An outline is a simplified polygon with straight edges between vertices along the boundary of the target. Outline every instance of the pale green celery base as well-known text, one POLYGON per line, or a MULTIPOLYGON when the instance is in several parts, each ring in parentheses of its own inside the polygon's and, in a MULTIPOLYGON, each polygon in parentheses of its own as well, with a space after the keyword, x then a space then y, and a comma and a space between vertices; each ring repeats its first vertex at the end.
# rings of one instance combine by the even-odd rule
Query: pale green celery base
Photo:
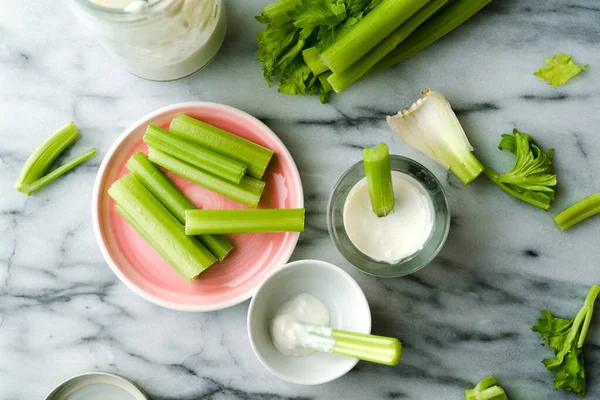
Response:
POLYGON ((484 171, 484 167, 478 159, 474 156, 472 152, 467 151, 462 158, 458 159, 451 163, 450 168, 455 175, 460 179, 463 184, 468 185, 484 171))
POLYGON ((554 221, 562 231, 566 230, 572 226, 579 223, 588 218, 600 213, 600 193, 596 193, 570 206, 553 217, 554 221))

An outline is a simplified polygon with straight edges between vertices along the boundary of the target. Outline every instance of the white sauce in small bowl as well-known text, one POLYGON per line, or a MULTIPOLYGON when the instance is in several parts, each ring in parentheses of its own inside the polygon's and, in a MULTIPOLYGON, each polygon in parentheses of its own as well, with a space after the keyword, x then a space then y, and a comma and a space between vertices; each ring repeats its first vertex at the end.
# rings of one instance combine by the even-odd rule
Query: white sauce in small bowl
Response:
POLYGON ((397 171, 392 171, 392 177, 395 201, 395 208, 388 216, 380 218, 372 211, 366 177, 359 181, 350 191, 344 205, 343 216, 344 226, 350 240, 360 252, 377 261, 395 264, 401 260, 414 254, 423 248, 433 230, 434 210, 432 202, 424 187, 415 179, 407 174, 397 171))

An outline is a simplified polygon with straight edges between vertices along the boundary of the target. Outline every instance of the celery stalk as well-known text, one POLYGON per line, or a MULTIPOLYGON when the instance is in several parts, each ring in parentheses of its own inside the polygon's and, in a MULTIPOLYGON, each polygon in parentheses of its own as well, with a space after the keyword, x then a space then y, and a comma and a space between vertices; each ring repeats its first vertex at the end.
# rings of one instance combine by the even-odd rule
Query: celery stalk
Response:
POLYGON ((333 88, 331 84, 328 80, 328 78, 333 75, 332 74, 331 72, 325 72, 318 76, 319 81, 320 81, 324 91, 328 92, 333 90, 333 88))
POLYGON ((32 192, 42 188, 64 174, 68 172, 80 164, 86 161, 92 157, 96 154, 96 149, 94 148, 72 159, 49 173, 39 179, 35 181, 30 184, 25 184, 21 187, 20 191, 25 193, 30 196, 32 192))
POLYGON ((308 66, 315 75, 319 75, 329 70, 329 68, 323 63, 319 57, 319 50, 315 47, 306 48, 302 53, 305 64, 308 66))
POLYGON ((422 25, 394 50, 375 65, 369 72, 369 74, 388 68, 413 55, 427 47, 459 26, 491 2, 493 0, 455 0, 438 14, 434 16, 422 25))
POLYGON ((554 221, 561 230, 564 231, 576 224, 588 218, 600 213, 600 193, 596 193, 570 206, 553 217, 554 221))
POLYGON ((359 60, 344 71, 338 74, 331 75, 328 80, 336 93, 340 93, 362 77, 374 66, 382 59, 391 52, 413 32, 450 0, 432 0, 418 11, 404 23, 383 40, 369 52, 359 60))
POLYGON ((244 204, 254 207, 258 206, 265 184, 264 182, 248 176, 244 176, 239 185, 232 183, 193 166, 154 148, 150 147, 148 157, 154 163, 172 172, 222 195, 244 204))
POLYGON ((331 350, 331 352, 336 354, 353 357, 366 361, 393 366, 397 364, 401 358, 402 346, 400 342, 395 338, 364 334, 333 329, 332 336, 336 341, 331 350))
POLYGON ((301 0, 279 0, 266 6, 262 9, 261 16, 256 18, 261 22, 268 23, 272 23, 277 26, 280 26, 291 20, 289 13, 295 10, 297 6, 301 4, 301 0))
POLYGON ((304 209, 240 209, 238 210, 187 210, 185 228, 187 235, 208 234, 270 232, 290 232, 288 231, 300 232, 304 230, 304 209))
POLYGON ((180 137, 172 135, 155 125, 150 124, 143 138, 144 142, 153 147, 190 164, 225 179, 238 184, 246 173, 247 168, 245 164, 237 160, 232 159, 212 150, 203 147, 180 137))
POLYGON ((131 174, 127 174, 119 179, 109 188, 108 193, 117 203, 118 207, 117 211, 123 214, 127 220, 133 221, 132 225, 150 244, 186 281, 190 282, 206 269, 216 262, 216 258, 199 242, 195 238, 186 236, 182 225, 167 209, 161 202, 157 199, 131 174))
POLYGON ((380 143, 376 148, 365 148, 363 152, 363 161, 369 192, 373 212, 379 217, 384 217, 394 210, 395 201, 392 178, 391 165, 388 146, 384 143, 380 143))
POLYGON ((182 114, 175 117, 171 122, 170 127, 170 133, 188 140, 241 162, 247 165, 247 174, 258 179, 262 178, 274 152, 257 144, 203 122, 182 114))
MULTIPOLYGON (((196 208, 192 202, 182 193, 160 169, 150 162, 144 153, 139 152, 130 158, 126 165, 127 169, 183 224, 185 224, 185 210, 196 208)), ((222 261, 233 248, 233 245, 225 237, 218 235, 201 235, 196 238, 217 258, 222 261)))
POLYGON ((320 59, 333 73, 338 74, 344 71, 366 54, 420 9, 427 4, 430 0, 383 0, 350 30, 347 31, 329 47, 320 54, 320 59))

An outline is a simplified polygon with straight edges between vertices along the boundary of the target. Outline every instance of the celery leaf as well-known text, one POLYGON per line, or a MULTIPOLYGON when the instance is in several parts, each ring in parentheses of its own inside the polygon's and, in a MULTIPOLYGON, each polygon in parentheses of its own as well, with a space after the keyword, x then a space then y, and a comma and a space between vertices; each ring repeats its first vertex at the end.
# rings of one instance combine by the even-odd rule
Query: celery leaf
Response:
POLYGON ((565 84, 569 80, 587 69, 589 65, 579 66, 573 61, 570 55, 562 54, 558 54, 544 60, 547 65, 543 67, 538 71, 534 73, 534 75, 546 81, 553 86, 560 86, 565 84))

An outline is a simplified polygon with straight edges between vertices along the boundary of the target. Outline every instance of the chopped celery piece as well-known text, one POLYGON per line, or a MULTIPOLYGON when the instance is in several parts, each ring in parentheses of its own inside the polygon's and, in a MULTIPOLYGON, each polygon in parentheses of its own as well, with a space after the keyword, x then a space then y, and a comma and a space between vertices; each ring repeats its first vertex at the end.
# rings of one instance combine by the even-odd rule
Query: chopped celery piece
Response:
POLYGON ((129 221, 133 221, 132 225, 149 243, 186 281, 190 282, 206 269, 216 262, 216 258, 196 239, 185 235, 183 226, 167 209, 160 201, 156 198, 131 174, 127 174, 119 179, 109 188, 108 193, 117 203, 119 212, 129 221))
POLYGON ((330 351, 336 354, 353 357, 363 360, 392 366, 396 365, 400 360, 402 352, 402 344, 397 338, 379 336, 339 330, 333 328, 332 333, 335 343, 330 351))
POLYGON ((304 209, 240 209, 236 210, 186 210, 186 235, 209 234, 240 233, 269 232, 300 232, 304 230, 304 209))
POLYGON ((431 0, 428 4, 423 7, 364 56, 344 71, 338 74, 331 75, 328 80, 336 93, 340 93, 362 77, 383 58, 392 51, 414 31, 422 24, 445 5, 450 0, 431 0))
POLYGON ((335 74, 341 73, 355 63, 420 9, 427 4, 430 0, 383 0, 370 12, 351 29, 347 31, 329 47, 320 54, 321 61, 335 74))
MULTIPOLYGON (((162 171, 147 158, 145 154, 139 152, 130 158, 126 165, 127 169, 178 219, 183 224, 185 224, 185 210, 196 208, 192 202, 186 197, 181 192, 162 171)), ((225 237, 218 235, 201 235, 196 238, 217 258, 222 261, 233 248, 233 245, 225 237)))
POLYGON ((465 400, 507 400, 507 397, 503 389, 498 384, 497 380, 492 376, 488 376, 480 381, 473 389, 469 389, 465 391, 465 400))
POLYGON ((552 218, 559 228, 563 231, 580 222, 599 213, 600 213, 600 193, 596 193, 574 204, 557 214, 557 215, 552 218))
POLYGON ((331 84, 328 80, 328 78, 333 74, 330 72, 325 72, 318 76, 318 78, 322 85, 325 92, 329 92, 333 90, 333 86, 331 84))
POLYGON ((155 125, 150 124, 143 138, 144 142, 153 147, 190 164, 225 179, 238 184, 246 173, 247 168, 245 164, 239 161, 223 155, 219 153, 196 144, 180 137, 171 134, 155 125))
POLYGON ((395 205, 389 149, 385 143, 380 143, 376 148, 365 148, 363 152, 363 161, 369 192, 373 212, 379 217, 384 217, 393 211, 395 205))
POLYGON ((498 381, 492 376, 488 376, 484 378, 476 385, 475 389, 476 393, 478 393, 484 390, 493 386, 498 385, 498 381))
POLYGON ((257 20, 262 23, 271 23, 277 26, 281 26, 292 19, 289 15, 291 12, 295 11, 297 5, 301 5, 302 0, 279 0, 264 7, 261 12, 261 15, 256 17, 257 20))
POLYGON ((315 75, 319 75, 329 70, 329 68, 323 63, 319 57, 319 50, 315 47, 306 48, 302 53, 303 58, 305 63, 311 70, 315 75))
POLYGON ((247 174, 258 179, 262 178, 273 155, 273 151, 233 134, 220 129, 216 127, 182 114, 175 117, 171 122, 170 127, 170 133, 182 137, 207 148, 242 162, 247 165, 247 174))
POLYGON ((198 168, 158 150, 150 147, 148 157, 154 163, 172 172, 200 185, 238 202, 254 207, 258 205, 265 186, 264 182, 245 175, 239 184, 232 183, 198 168))
POLYGON ((493 0, 457 0, 452 2, 438 14, 434 16, 422 25, 394 50, 385 57, 373 67, 369 73, 380 71, 398 63, 422 50, 459 26, 491 2, 493 0))

